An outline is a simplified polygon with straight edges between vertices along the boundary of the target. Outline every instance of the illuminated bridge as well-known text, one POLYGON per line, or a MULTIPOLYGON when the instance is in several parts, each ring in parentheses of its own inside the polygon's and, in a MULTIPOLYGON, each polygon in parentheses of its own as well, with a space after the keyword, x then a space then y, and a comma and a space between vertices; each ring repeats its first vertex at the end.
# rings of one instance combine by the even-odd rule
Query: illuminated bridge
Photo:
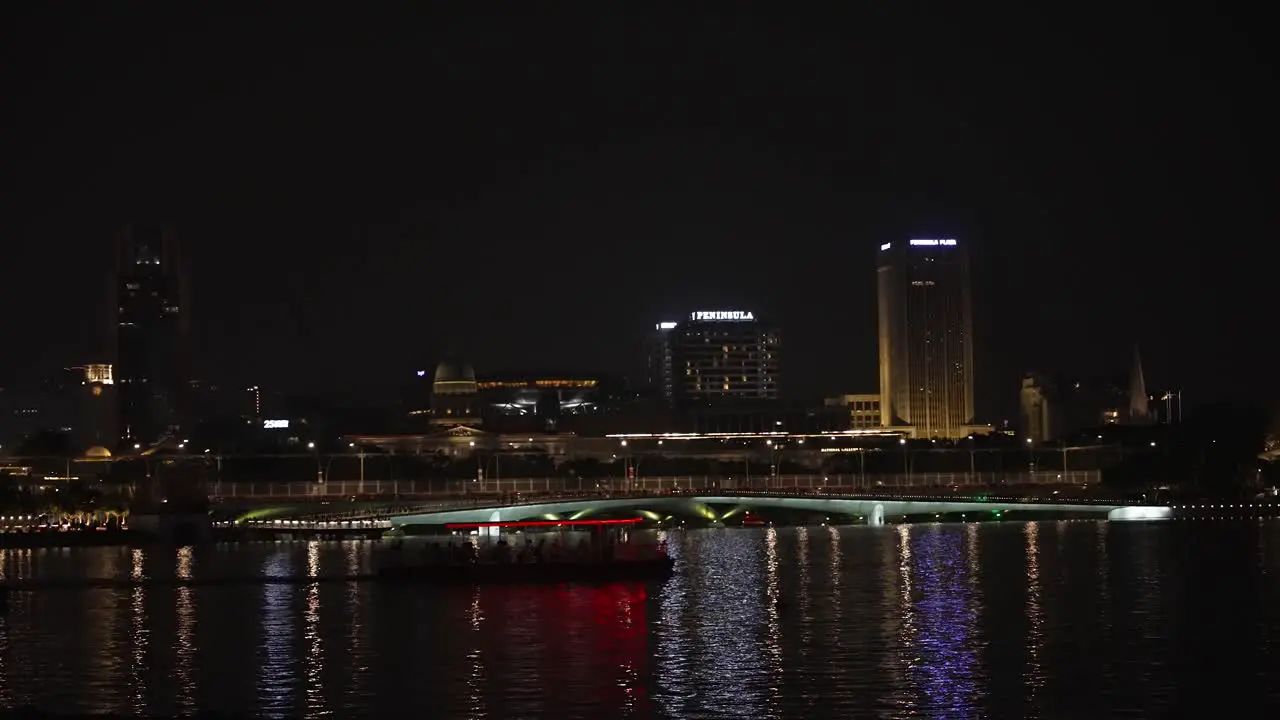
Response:
POLYGON ((996 519, 1009 512, 1018 515, 1077 515, 1119 520, 1167 519, 1173 516, 1173 508, 1162 505, 1132 505, 1076 499, 1054 500, 1052 495, 1031 499, 1007 496, 916 495, 782 491, 764 492, 734 491, 717 493, 705 492, 675 493, 590 494, 582 493, 550 494, 535 498, 462 497, 389 503, 365 503, 346 506, 307 506, 252 510, 237 517, 240 522, 305 524, 310 523, 372 523, 379 527, 481 522, 509 522, 534 519, 567 521, 619 513, 639 514, 653 521, 692 519, 720 523, 745 513, 783 513, 816 515, 876 525, 889 521, 946 516, 996 519))
POLYGON ((787 511, 845 517, 878 526, 888 519, 970 514, 997 517, 1007 512, 1045 514, 1080 514, 1115 520, 1166 519, 1172 517, 1172 508, 1165 506, 1133 506, 1110 503, 1027 501, 1011 498, 977 500, 952 497, 885 497, 751 493, 734 493, 719 495, 666 494, 646 496, 546 499, 528 503, 452 509, 431 508, 418 512, 406 510, 381 517, 395 526, 485 522, 508 522, 532 519, 579 519, 590 515, 629 511, 638 512, 654 521, 682 517, 700 518, 714 522, 724 521, 742 512, 765 511, 787 511))

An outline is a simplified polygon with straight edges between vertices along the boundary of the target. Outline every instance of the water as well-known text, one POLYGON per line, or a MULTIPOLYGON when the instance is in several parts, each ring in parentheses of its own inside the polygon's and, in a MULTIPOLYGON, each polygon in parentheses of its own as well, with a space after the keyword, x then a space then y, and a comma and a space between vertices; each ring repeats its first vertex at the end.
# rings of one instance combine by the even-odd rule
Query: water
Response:
POLYGON ((166 578, 343 577, 370 571, 374 543, 250 544, 164 551, 111 548, 0 551, 0 577, 44 584, 42 590, 15 592, 8 616, 0 619, 0 709, 27 705, 58 712, 174 715, 200 710, 269 716, 508 718, 1030 717, 1148 717, 1240 707, 1260 716, 1280 705, 1280 522, 1115 523, 1061 522, 694 531, 669 536, 683 571, 663 585, 415 590, 367 582, 176 584, 155 582, 166 578), (88 586, 86 578, 116 580, 88 586))

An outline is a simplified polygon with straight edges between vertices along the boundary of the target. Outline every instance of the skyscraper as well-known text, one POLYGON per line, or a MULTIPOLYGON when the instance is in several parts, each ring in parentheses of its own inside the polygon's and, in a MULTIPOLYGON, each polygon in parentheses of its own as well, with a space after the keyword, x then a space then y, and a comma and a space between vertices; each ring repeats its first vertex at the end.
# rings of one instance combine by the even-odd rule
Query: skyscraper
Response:
POLYGON ((159 227, 129 227, 121 234, 118 245, 116 276, 117 309, 115 381, 119 405, 122 442, 151 444, 178 424, 187 380, 186 355, 186 309, 183 300, 184 290, 177 245, 170 232, 159 227))
POLYGON ((920 437, 958 438, 969 434, 974 415, 972 318, 967 250, 954 239, 941 239, 914 239, 881 244, 878 260, 879 355, 882 421, 886 426, 900 422, 916 427, 920 437))
POLYGON ((650 382, 658 385, 664 397, 678 405, 729 400, 778 400, 781 380, 779 330, 772 325, 758 320, 753 312, 736 310, 693 311, 685 321, 657 323, 649 351, 650 382))

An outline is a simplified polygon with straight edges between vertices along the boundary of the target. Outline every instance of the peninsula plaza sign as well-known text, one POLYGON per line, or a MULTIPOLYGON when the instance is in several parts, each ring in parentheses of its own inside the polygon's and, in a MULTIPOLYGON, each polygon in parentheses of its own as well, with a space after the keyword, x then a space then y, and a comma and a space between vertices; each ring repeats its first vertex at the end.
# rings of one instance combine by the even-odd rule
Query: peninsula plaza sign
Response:
POLYGON ((957 246, 957 239, 949 238, 947 239, 911 239, 908 243, 912 246, 957 246))
POLYGON ((725 321, 734 322, 753 321, 756 319, 752 311, 697 311, 691 313, 689 317, 690 321, 698 322, 717 321, 725 321))

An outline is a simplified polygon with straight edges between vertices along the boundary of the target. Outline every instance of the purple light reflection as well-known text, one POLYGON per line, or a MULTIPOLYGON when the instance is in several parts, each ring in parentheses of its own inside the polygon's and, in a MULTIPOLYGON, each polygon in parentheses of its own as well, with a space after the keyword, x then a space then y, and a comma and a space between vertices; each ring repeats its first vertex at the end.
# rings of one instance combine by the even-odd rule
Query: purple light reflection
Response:
POLYGON ((976 713, 978 653, 972 645, 977 613, 973 603, 966 536, 953 527, 934 526, 926 530, 911 533, 912 617, 912 639, 916 657, 911 670, 913 683, 928 714, 946 717, 966 717, 976 713))

